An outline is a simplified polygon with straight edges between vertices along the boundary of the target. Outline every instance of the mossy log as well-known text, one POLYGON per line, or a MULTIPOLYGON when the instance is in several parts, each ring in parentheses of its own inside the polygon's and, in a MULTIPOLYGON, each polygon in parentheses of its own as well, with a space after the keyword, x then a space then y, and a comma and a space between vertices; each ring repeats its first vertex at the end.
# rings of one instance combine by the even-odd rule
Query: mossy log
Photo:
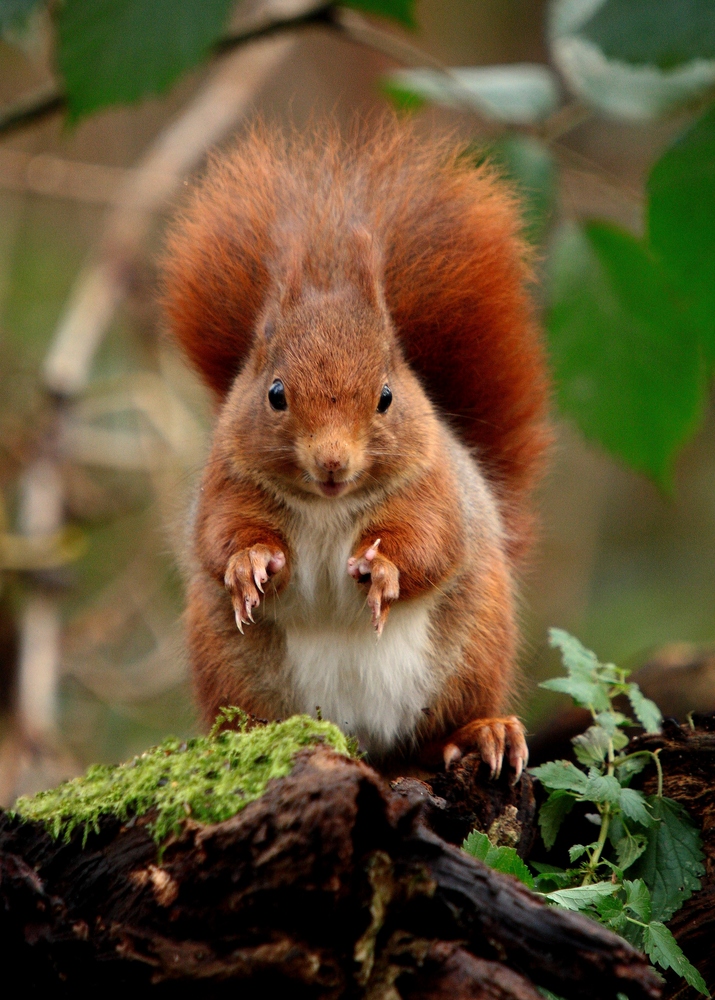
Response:
POLYGON ((493 871, 441 838, 429 824, 458 836, 479 810, 482 824, 511 822, 513 840, 533 825, 533 801, 528 778, 515 790, 502 781, 485 793, 475 762, 468 760, 433 790, 409 778, 391 786, 364 763, 320 747, 301 751, 290 775, 271 781, 265 793, 232 818, 209 826, 186 820, 180 832, 169 837, 159 861, 149 815, 126 822, 104 819, 83 845, 79 828, 67 842, 52 838, 44 826, 5 815, 0 818, 0 948, 6 980, 21 979, 26 989, 51 989, 53 996, 95 994, 98 989, 130 989, 141 995, 234 996, 238 987, 241 998, 285 994, 293 998, 475 998, 538 1000, 537 983, 561 996, 607 1000, 620 992, 635 1000, 658 997, 659 984, 643 957, 622 940, 586 918, 545 905, 512 878, 493 871), (459 790, 472 789, 472 806, 458 805, 459 790))

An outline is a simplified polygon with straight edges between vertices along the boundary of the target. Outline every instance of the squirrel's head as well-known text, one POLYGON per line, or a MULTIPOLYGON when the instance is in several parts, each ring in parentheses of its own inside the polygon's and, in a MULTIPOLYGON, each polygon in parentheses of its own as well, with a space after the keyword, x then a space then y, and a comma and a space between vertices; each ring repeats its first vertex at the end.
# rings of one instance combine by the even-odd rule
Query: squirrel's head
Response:
POLYGON ((282 489, 330 498, 379 488, 428 457, 434 418, 431 405, 401 354, 381 289, 370 272, 341 275, 326 289, 313 286, 303 267, 285 282, 262 316, 251 356, 229 395, 222 415, 237 465, 282 489))

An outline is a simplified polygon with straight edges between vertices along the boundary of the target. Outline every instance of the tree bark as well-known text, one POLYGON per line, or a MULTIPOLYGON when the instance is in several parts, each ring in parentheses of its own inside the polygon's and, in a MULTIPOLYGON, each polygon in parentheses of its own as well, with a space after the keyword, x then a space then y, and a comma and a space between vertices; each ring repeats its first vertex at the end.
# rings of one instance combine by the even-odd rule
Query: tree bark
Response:
MULTIPOLYGON (((515 880, 490 869, 440 838, 427 824, 431 814, 451 823, 449 801, 432 795, 427 786, 398 784, 394 790, 368 766, 322 748, 300 754, 291 776, 271 783, 265 795, 228 821, 207 828, 191 822, 166 845, 161 859, 147 829, 148 816, 124 825, 109 819, 83 843, 79 832, 67 843, 54 841, 44 829, 4 814, 0 819, 0 948, 6 977, 61 996, 92 988, 131 988, 141 995, 234 996, 262 998, 281 989, 293 998, 365 997, 369 1000, 491 998, 537 1000, 536 983, 563 997, 605 999, 621 992, 633 1000, 659 997, 659 985, 643 957, 624 941, 582 916, 546 906, 515 880)), ((457 771, 464 787, 477 780, 474 763, 457 771)), ((509 790, 505 782, 501 794, 530 802, 528 789, 509 790)), ((519 810, 512 801, 506 815, 513 821, 519 810)))

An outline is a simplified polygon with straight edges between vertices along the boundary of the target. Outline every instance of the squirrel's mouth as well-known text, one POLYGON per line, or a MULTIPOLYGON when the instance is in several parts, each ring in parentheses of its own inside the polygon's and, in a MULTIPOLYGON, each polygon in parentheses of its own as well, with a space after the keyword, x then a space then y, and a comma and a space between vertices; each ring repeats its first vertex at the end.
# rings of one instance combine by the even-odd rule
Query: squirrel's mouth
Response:
POLYGON ((343 493, 348 488, 348 482, 344 481, 336 481, 331 479, 327 481, 318 481, 317 484, 322 494, 327 497, 336 497, 343 493))

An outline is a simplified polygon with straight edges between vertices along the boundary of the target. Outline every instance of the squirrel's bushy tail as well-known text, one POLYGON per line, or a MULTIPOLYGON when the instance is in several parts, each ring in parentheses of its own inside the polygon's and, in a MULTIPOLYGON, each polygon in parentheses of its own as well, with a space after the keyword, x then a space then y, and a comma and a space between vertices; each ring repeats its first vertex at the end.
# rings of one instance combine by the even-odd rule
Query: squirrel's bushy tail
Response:
POLYGON ((541 470, 549 438, 547 419, 548 385, 544 355, 528 289, 531 278, 517 205, 511 192, 490 165, 475 167, 455 140, 424 141, 412 125, 389 118, 346 140, 332 126, 286 137, 280 130, 257 124, 231 153, 216 155, 169 235, 163 263, 164 302, 172 329, 196 368, 216 393, 225 395, 251 346, 257 319, 298 248, 308 278, 318 285, 328 281, 351 246, 347 231, 358 226, 371 232, 382 258, 385 298, 405 354, 433 402, 476 451, 502 505, 513 557, 520 557, 530 538, 530 494, 541 470))

